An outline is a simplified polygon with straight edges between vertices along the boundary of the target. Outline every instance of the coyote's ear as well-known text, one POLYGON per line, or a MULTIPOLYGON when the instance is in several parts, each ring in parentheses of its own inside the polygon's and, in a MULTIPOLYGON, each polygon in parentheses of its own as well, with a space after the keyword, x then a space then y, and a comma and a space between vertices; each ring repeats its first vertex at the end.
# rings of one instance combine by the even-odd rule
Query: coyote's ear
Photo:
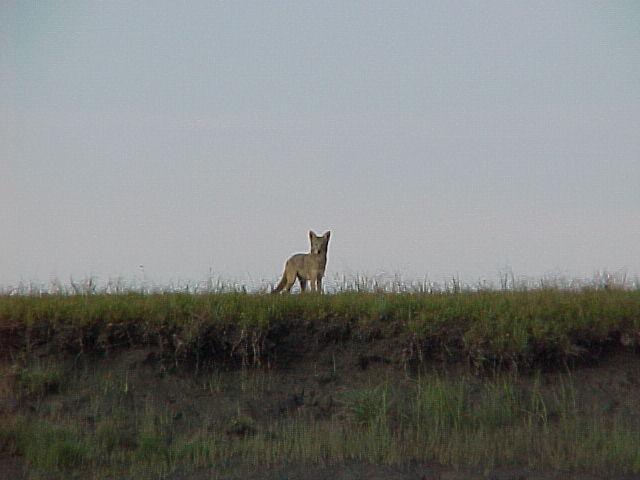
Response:
POLYGON ((331 233, 332 232, 328 231, 324 233, 323 237, 324 237, 328 240, 329 240, 331 233))
POLYGON ((309 232, 309 237, 312 238, 317 238, 317 236, 311 229, 309 232))

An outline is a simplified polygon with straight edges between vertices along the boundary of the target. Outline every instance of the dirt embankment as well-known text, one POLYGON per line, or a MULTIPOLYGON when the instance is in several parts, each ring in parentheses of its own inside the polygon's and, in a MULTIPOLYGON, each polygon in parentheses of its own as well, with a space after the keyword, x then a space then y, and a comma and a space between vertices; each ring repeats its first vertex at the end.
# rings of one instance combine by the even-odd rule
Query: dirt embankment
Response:
POLYGON ((614 329, 607 336, 594 339, 582 332, 577 332, 569 345, 549 345, 532 339, 525 350, 514 352, 507 349, 497 349, 486 341, 468 341, 467 332, 455 326, 443 326, 426 336, 420 336, 408 330, 402 322, 361 322, 334 317, 320 320, 296 319, 274 323, 263 328, 243 327, 235 323, 208 323, 205 318, 187 325, 151 325, 143 320, 115 323, 99 322, 83 325, 41 321, 30 324, 5 322, 0 325, 0 357, 9 360, 17 355, 44 354, 67 355, 110 356, 120 351, 135 348, 148 348, 166 365, 189 365, 197 370, 213 366, 233 366, 267 365, 273 368, 286 368, 293 362, 304 362, 335 351, 348 352, 360 369, 377 362, 398 365, 407 370, 423 364, 468 364, 478 371, 512 369, 527 370, 564 368, 574 366, 594 364, 612 354, 639 351, 638 345, 614 329))

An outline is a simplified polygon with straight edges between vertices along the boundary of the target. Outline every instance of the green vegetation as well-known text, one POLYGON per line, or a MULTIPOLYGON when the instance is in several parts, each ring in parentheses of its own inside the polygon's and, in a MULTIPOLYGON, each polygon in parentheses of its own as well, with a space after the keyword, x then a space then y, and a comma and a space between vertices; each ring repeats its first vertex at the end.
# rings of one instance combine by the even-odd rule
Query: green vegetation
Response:
POLYGON ((15 373, 15 382, 16 390, 22 397, 26 396, 29 397, 40 398, 45 396, 49 393, 54 393, 58 391, 62 379, 61 366, 57 364, 43 364, 43 362, 36 361, 30 368, 17 369, 15 373))
MULTIPOLYGON (((23 457, 35 479, 50 473, 71 477, 114 478, 161 478, 173 472, 187 473, 208 469, 226 478, 235 471, 240 479, 243 472, 290 464, 319 465, 359 462, 377 464, 399 464, 410 461, 435 462, 458 469, 471 468, 491 469, 498 466, 515 465, 541 470, 626 474, 640 472, 640 423, 623 410, 607 415, 592 404, 578 399, 576 386, 570 374, 562 374, 552 388, 543 388, 539 373, 529 383, 514 375, 497 375, 483 381, 469 375, 451 379, 438 374, 430 374, 395 385, 387 382, 346 391, 341 395, 334 413, 329 418, 319 419, 300 413, 286 417, 276 416, 259 421, 246 414, 220 409, 206 416, 177 414, 161 400, 137 404, 124 389, 113 390, 106 375, 90 389, 88 404, 74 412, 54 411, 40 406, 36 415, 20 414, 0 425, 0 445, 3 451, 23 457)), ((255 388, 247 398, 257 403, 269 389, 255 388)), ((237 391, 231 387, 221 395, 235 398, 237 391)), ((86 380, 76 382, 72 390, 87 387, 86 380)), ((208 400, 214 404, 220 397, 213 394, 208 400)))
POLYGON ((549 363, 561 364, 576 358, 587 358, 609 347, 623 345, 632 348, 640 344, 640 291, 605 290, 564 291, 551 289, 519 292, 489 292, 442 294, 410 293, 406 294, 344 293, 329 295, 276 296, 233 293, 194 295, 185 294, 0 297, 0 333, 18 349, 26 351, 45 343, 54 352, 95 353, 126 347, 157 345, 163 347, 163 354, 177 363, 186 360, 200 365, 211 360, 260 363, 278 355, 283 336, 304 328, 310 336, 318 332, 340 338, 371 335, 403 339, 409 362, 436 356, 467 360, 478 367, 512 365, 527 367, 549 363))
POLYGON ((524 467, 539 471, 589 472, 606 475, 640 474, 640 410, 635 402, 623 402, 640 394, 636 353, 640 340, 640 291, 610 290, 571 291, 551 290, 433 294, 342 293, 333 295, 268 296, 241 293, 0 297, 0 469, 2 455, 20 459, 28 470, 28 478, 163 478, 173 474, 185 478, 203 473, 212 478, 240 478, 266 468, 353 463, 387 465, 423 462, 455 469, 489 470, 500 467, 524 467), (580 365, 593 365, 619 354, 635 359, 604 384, 581 372, 580 365))

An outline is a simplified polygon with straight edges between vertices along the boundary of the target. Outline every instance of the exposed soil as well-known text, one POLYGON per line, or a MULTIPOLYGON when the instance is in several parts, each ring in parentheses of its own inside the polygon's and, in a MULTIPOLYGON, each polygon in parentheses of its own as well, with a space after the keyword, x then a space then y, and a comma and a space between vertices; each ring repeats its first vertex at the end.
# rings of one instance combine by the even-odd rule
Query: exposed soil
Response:
POLYGON ((20 457, 13 456, 6 454, 2 454, 0 457, 0 480, 17 480, 26 478, 26 468, 23 461, 20 457))

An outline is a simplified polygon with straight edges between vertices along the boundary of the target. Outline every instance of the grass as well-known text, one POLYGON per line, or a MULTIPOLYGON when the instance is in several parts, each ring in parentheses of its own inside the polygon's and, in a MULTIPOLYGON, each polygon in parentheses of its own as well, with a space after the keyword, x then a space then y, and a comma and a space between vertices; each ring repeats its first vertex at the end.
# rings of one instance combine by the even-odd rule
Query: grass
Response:
POLYGON ((43 471, 63 471, 79 467, 89 458, 89 447, 85 444, 77 431, 68 426, 64 426, 45 421, 32 421, 26 417, 22 416, 6 422, 0 427, 0 442, 3 446, 3 450, 11 454, 17 454, 24 457, 25 461, 35 470, 43 471))
POLYGON ((62 365, 45 363, 36 359, 28 368, 16 368, 14 373, 15 387, 20 397, 42 398, 48 394, 57 392, 59 389, 64 377, 62 365))
POLYGON ((359 293, 277 296, 236 293, 202 294, 157 294, 0 296, 0 344, 4 362, 0 371, 0 394, 18 402, 11 414, 0 417, 0 452, 23 458, 32 478, 161 478, 177 472, 187 474, 204 469, 224 479, 241 471, 288 465, 331 465, 352 462, 396 465, 413 461, 435 463, 457 469, 525 466, 539 470, 627 474, 640 474, 640 414, 590 401, 572 375, 573 359, 596 361, 608 351, 637 350, 640 340, 640 292, 616 289, 571 291, 544 289, 532 291, 429 293, 359 293), (277 366, 294 353, 316 371, 314 388, 331 390, 330 398, 307 390, 286 401, 276 415, 268 400, 278 394, 277 366), (341 350, 367 351, 380 342, 389 356, 392 378, 374 377, 365 385, 349 380, 340 364, 341 350), (468 365, 467 373, 448 376, 425 369, 440 361, 468 365), (135 351, 152 352, 122 367, 97 366, 135 351), (548 386, 545 373, 549 368, 566 372, 548 386), (167 398, 163 381, 184 382, 167 398), (326 363, 317 365, 321 352, 326 363))
MULTIPOLYGON (((565 374, 553 388, 543 388, 538 373, 530 383, 512 374, 500 374, 484 381, 468 376, 451 379, 438 374, 431 374, 412 380, 402 387, 386 383, 344 392, 334 415, 324 421, 303 415, 275 417, 259 422, 247 415, 234 413, 198 425, 195 417, 187 420, 191 428, 183 428, 184 419, 170 414, 161 403, 147 402, 143 408, 125 409, 127 393, 119 390, 115 397, 104 397, 105 386, 94 384, 91 400, 99 403, 91 423, 77 423, 73 413, 34 417, 18 416, 0 425, 0 445, 3 451, 22 456, 34 476, 61 475, 98 478, 125 477, 160 478, 176 471, 187 472, 209 469, 222 475, 234 469, 262 469, 290 464, 321 465, 357 462, 394 465, 409 461, 435 462, 458 469, 519 465, 541 470, 581 471, 605 474, 640 474, 640 424, 622 412, 604 416, 588 404, 577 400, 576 387, 570 374, 565 374)), ((258 389, 251 394, 258 400, 264 392, 258 389)))
POLYGON ((0 333, 18 344, 18 349, 28 352, 39 345, 46 344, 56 350, 76 353, 107 352, 118 348, 145 345, 162 345, 164 354, 177 364, 186 360, 199 365, 212 357, 246 363, 263 363, 276 355, 280 338, 304 324, 317 331, 332 326, 346 336, 375 329, 380 335, 406 338, 406 347, 419 362, 423 356, 439 355, 468 360, 479 367, 490 365, 515 365, 527 367, 546 362, 562 363, 623 342, 630 349, 640 344, 640 291, 614 290, 565 291, 551 289, 519 292, 472 292, 452 294, 425 294, 343 293, 332 295, 275 296, 235 293, 208 294, 106 295, 24 297, 0 297, 0 333))

